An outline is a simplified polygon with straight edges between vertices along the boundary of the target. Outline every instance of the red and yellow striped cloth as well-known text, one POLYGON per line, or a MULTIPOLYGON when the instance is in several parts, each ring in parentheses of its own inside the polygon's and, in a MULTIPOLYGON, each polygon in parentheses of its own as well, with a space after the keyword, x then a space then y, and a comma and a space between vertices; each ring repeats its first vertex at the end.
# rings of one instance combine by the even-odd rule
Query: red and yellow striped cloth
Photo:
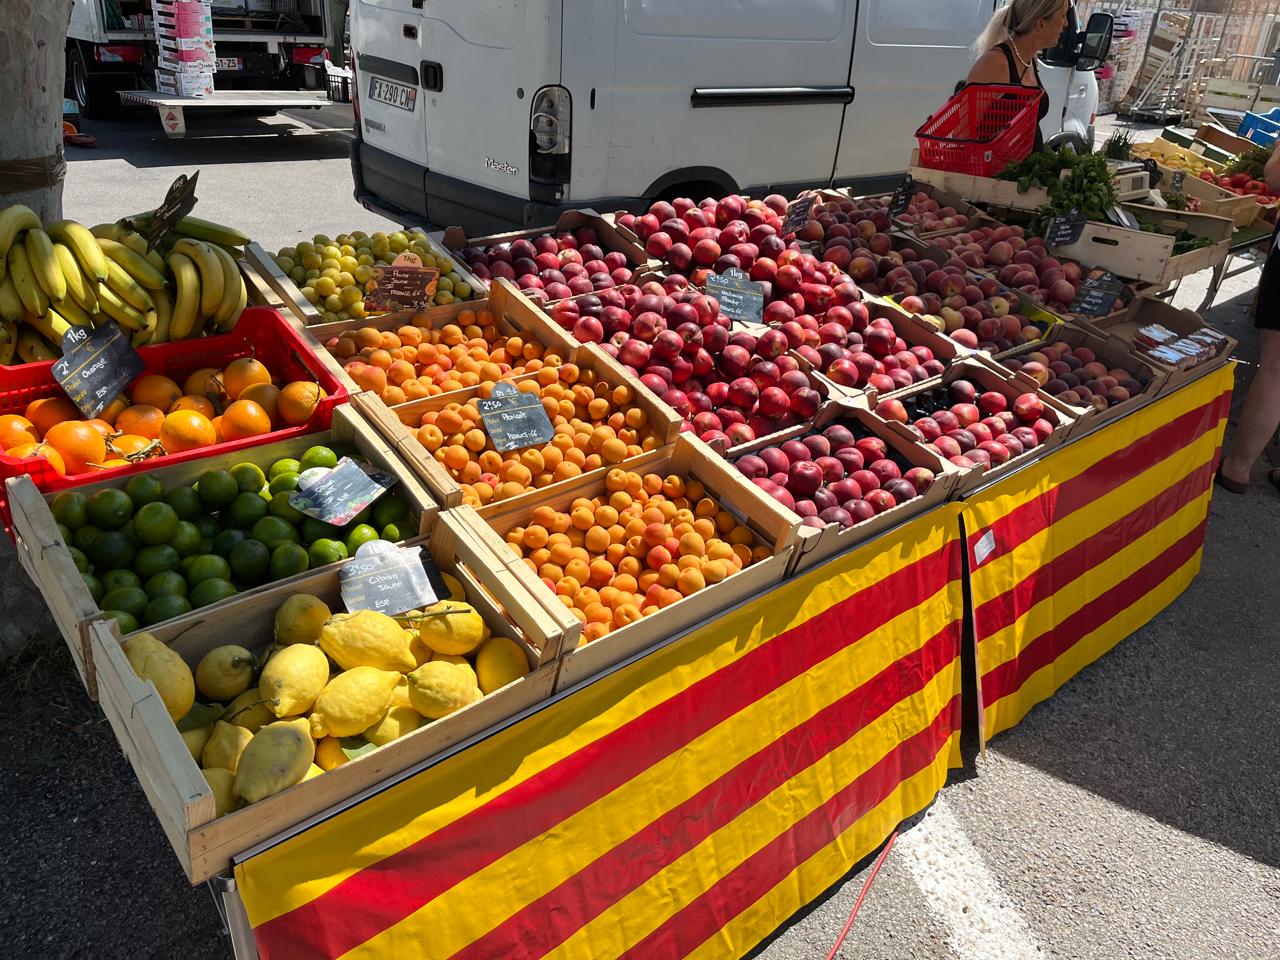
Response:
POLYGON ((972 598, 985 737, 990 737, 1017 724, 1030 709, 1161 611, 1188 586, 1199 570, 1215 469, 1228 416, 1234 379, 1234 364, 1230 364, 1064 448, 966 502, 964 520, 968 535, 972 598))
POLYGON ((236 866, 235 876, 263 960, 314 958, 635 958, 741 956, 876 848, 896 825, 930 803, 959 759, 962 599, 959 505, 947 505, 868 545, 798 578, 461 752, 236 866))

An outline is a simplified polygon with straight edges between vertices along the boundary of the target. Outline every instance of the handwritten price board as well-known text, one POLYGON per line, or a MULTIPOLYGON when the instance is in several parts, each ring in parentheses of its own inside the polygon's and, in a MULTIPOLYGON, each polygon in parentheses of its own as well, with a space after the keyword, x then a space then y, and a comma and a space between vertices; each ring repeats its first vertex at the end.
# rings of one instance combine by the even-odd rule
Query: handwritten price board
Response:
POLYGON ((1068 215, 1051 219, 1046 234, 1046 244, 1050 248, 1070 245, 1079 242, 1088 219, 1076 210, 1072 210, 1068 215))
POLYGON ((343 457, 334 468, 304 487, 302 486, 288 497, 289 504, 303 514, 336 526, 344 526, 391 488, 397 481, 394 476, 379 471, 367 470, 351 458, 343 457))
POLYGON ((781 233, 784 237, 795 234, 809 219, 811 211, 817 200, 816 194, 807 192, 788 204, 781 233))
POLYGON ((511 383, 501 382, 495 386, 491 396, 476 401, 481 420, 497 451, 501 453, 546 444, 554 437, 554 427, 537 394, 520 392, 511 383))
POLYGON ((375 267, 366 289, 364 303, 366 313, 384 313, 422 310, 432 305, 439 276, 439 270, 423 267, 421 258, 411 253, 403 253, 389 266, 375 267))
POLYGON ((97 418, 145 369, 145 364, 116 323, 109 321, 98 328, 74 326, 62 337, 63 356, 52 364, 52 375, 86 419, 97 418))
POLYGON ((1108 271, 1098 276, 1084 279, 1069 309, 1073 312, 1098 317, 1109 315, 1125 292, 1125 284, 1108 271))
POLYGON ((891 218, 901 217, 909 208, 911 199, 915 191, 915 182, 909 174, 896 189, 889 200, 888 213, 891 218))
POLYGON ((707 293, 719 301, 722 313, 732 319, 743 321, 762 322, 764 309, 764 292, 760 284, 751 280, 745 272, 736 268, 730 268, 722 274, 708 274, 706 281, 707 293))
POLYGON ((398 547, 384 541, 373 541, 360 546, 352 560, 339 569, 340 594, 347 611, 370 610, 392 616, 431 604, 438 599, 422 557, 420 547, 398 547))
POLYGON ((165 236, 185 217, 190 214, 197 202, 195 194, 199 171, 191 176, 180 175, 170 187, 163 202, 153 213, 146 229, 147 247, 149 251, 155 248, 158 242, 165 236))

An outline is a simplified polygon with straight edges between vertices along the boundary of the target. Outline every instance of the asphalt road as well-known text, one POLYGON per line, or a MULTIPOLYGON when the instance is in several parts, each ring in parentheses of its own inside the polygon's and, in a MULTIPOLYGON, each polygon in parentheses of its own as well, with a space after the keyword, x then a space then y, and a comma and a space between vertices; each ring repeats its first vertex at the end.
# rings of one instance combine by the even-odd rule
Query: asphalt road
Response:
MULTIPOLYGON (((973 776, 955 778, 940 802, 895 840, 838 957, 935 960, 1122 958, 1197 960, 1280 958, 1280 765, 1274 760, 1280 727, 1273 701, 1280 686, 1276 572, 1280 567, 1280 497, 1261 480, 1243 497, 1220 492, 1214 500, 1202 573, 1181 599, 993 742, 973 776)), ((7 955, 21 957, 102 956, 224 958, 230 954, 208 892, 189 888, 103 718, 80 690, 62 642, 52 637, 10 668, 0 688, 1 797, 0 934, 7 955)), ((250 228, 273 248, 318 231, 372 230, 385 223, 353 202, 344 133, 276 120, 213 117, 191 124, 200 139, 167 141, 152 118, 139 116, 118 125, 89 124, 101 143, 95 151, 71 151, 65 205, 67 215, 92 223, 155 205, 177 173, 201 169, 200 215, 250 228)), ((870 872, 865 863, 759 948, 759 960, 826 958, 870 872)), ((1242 341, 1237 408, 1258 350, 1247 312, 1257 280, 1256 268, 1226 282, 1208 319, 1242 341)), ((1196 308, 1204 292, 1203 276, 1186 282, 1175 302, 1196 308)), ((340 128, 345 120, 337 109, 306 116, 340 128)))

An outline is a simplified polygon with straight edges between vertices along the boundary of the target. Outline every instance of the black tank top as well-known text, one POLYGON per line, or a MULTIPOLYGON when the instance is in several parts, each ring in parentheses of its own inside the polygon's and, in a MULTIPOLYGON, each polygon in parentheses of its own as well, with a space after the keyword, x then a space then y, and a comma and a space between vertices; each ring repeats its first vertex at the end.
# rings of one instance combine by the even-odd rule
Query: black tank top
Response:
MULTIPOLYGON (((1035 80, 1035 85, 1041 92, 1035 134, 1034 151, 1039 151, 1043 149, 1044 143, 1040 122, 1047 117, 1049 109, 1049 98, 1041 83, 1038 72, 1038 67, 1034 55, 1031 64, 1035 80)), ((997 49, 1003 52, 1008 64, 1011 84, 1020 86, 1024 85, 1022 79, 1022 72, 1009 44, 1005 42, 998 45, 997 49)))

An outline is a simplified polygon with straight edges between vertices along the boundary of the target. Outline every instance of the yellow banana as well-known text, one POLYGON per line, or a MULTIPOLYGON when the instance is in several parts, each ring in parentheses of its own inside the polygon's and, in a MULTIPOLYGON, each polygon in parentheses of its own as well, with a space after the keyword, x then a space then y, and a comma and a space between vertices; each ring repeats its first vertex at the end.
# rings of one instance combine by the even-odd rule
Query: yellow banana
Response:
POLYGON ((173 303, 167 290, 154 291, 154 298, 156 306, 156 327, 147 342, 154 344, 169 342, 172 317, 173 303))
POLYGON ((0 319, 6 322, 15 322, 22 317, 23 305, 10 276, 6 276, 0 283, 0 319))
POLYGON ((51 309, 44 317, 35 317, 29 314, 24 316, 24 323, 40 333, 43 338, 53 344, 61 344, 64 336, 71 326, 67 320, 51 309))
POLYGON ((0 212, 0 257, 6 257, 10 249, 18 239, 21 233, 26 230, 41 228, 41 223, 39 218, 33 210, 23 204, 15 204, 0 212))
POLYGON ((175 280, 176 293, 173 306, 169 334, 171 340, 182 340, 196 335, 199 331, 199 312, 201 297, 199 274, 195 265, 189 257, 180 253, 172 253, 167 260, 175 280))
POLYGON ((41 287, 52 301, 59 302, 67 297, 67 284, 54 251, 52 242, 47 234, 41 229, 29 229, 25 235, 25 246, 33 273, 41 287))
POLYGON ((45 230, 52 239, 66 246, 74 255, 85 275, 94 280, 101 282, 106 279, 106 258, 102 253, 96 238, 88 228, 77 222, 63 219, 50 224, 45 230))
POLYGON ((137 232, 120 223, 118 234, 115 239, 140 256, 145 256, 147 252, 147 239, 137 232))
POLYGON ((95 318, 77 306, 70 298, 56 305, 50 305, 49 313, 55 313, 62 317, 72 324, 80 326, 93 326, 95 318))
POLYGON ((201 241, 189 238, 181 238, 174 246, 172 252, 185 255, 194 263, 199 273, 201 290, 200 315, 202 320, 214 317, 221 306, 224 287, 224 269, 222 263, 209 245, 201 241))
POLYGON ((99 288, 99 300, 103 313, 123 326, 133 330, 140 329, 147 324, 145 316, 119 297, 108 286, 104 285, 99 288))
POLYGON ((54 245, 54 252, 66 283, 68 296, 77 306, 91 314, 100 312, 95 291, 97 280, 87 277, 71 249, 62 243, 57 241, 54 245))
POLYGON ((89 228, 90 234, 97 239, 107 239, 119 241, 122 233, 125 229, 121 224, 113 222, 98 224, 89 228))
POLYGON ((41 316, 47 311, 49 304, 48 297, 35 279, 24 243, 15 243, 8 250, 9 275, 23 304, 29 312, 41 316))
POLYGON ((28 363, 56 360, 61 357, 61 352, 53 348, 35 329, 25 324, 17 336, 17 353, 23 362, 28 363))
POLYGON ((161 275, 165 275, 167 271, 167 265, 164 257, 157 249, 152 249, 144 254, 145 258, 161 275))
POLYGON ((158 319, 157 311, 153 310, 146 315, 146 322, 143 328, 133 333, 130 343, 135 347, 145 346, 150 343, 157 327, 158 319))
POLYGON ((5 365, 11 364, 16 354, 18 335, 17 321, 7 319, 2 322, 3 336, 0 340, 0 364, 5 365))
POLYGON ((142 313, 155 308, 151 294, 139 283, 119 264, 113 260, 108 260, 108 278, 105 285, 121 299, 142 313))
POLYGON ((223 290, 221 303, 212 318, 218 331, 226 331, 234 326, 247 301, 247 291, 237 264, 230 254, 220 246, 215 244, 207 244, 221 263, 223 274, 223 290))
POLYGON ((117 263, 141 285, 151 290, 164 288, 166 280, 162 273, 156 270, 145 257, 121 242, 108 239, 98 238, 99 245, 106 256, 117 263))

